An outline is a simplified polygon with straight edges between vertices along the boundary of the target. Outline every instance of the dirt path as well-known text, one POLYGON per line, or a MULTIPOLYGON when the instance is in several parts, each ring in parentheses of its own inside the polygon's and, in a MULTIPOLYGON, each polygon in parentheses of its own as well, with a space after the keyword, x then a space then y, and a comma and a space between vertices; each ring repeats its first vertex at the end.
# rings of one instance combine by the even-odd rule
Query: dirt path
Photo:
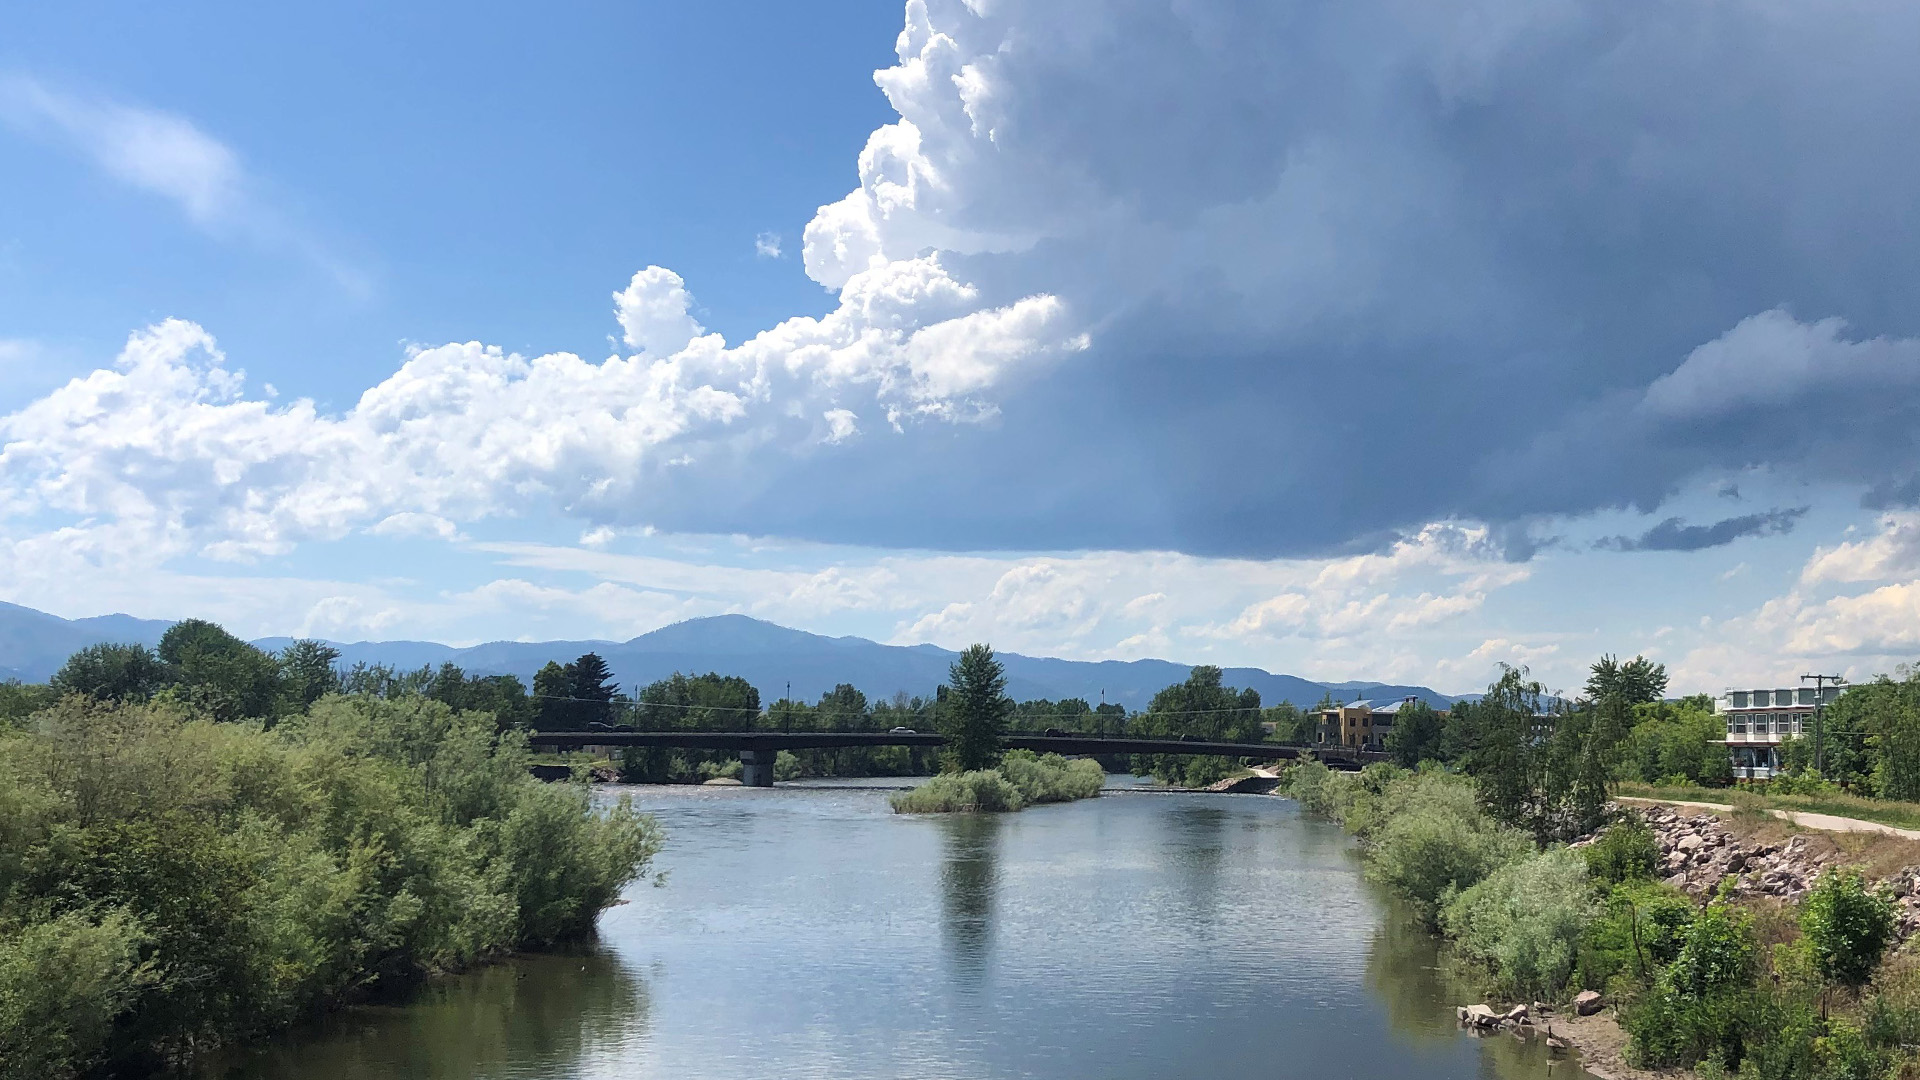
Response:
MULTIPOLYGON (((1865 820, 1811 812, 1769 809, 1768 814, 1804 828, 1837 832, 1872 832, 1896 836, 1911 840, 1920 840, 1920 829, 1907 829, 1865 820)), ((1735 809, 1732 805, 1697 801, 1628 797, 1620 796, 1614 800, 1623 803, 1654 804, 1700 808, 1720 812, 1731 813, 1735 809)))

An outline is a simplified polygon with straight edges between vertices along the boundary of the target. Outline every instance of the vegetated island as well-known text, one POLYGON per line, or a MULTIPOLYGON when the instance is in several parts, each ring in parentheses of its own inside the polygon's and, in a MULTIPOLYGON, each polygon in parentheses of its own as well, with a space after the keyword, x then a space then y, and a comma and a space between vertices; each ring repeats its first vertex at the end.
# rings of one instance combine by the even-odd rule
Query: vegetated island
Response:
POLYGON ((896 813, 931 813, 981 811, 1012 812, 1034 804, 1095 797, 1104 785, 1105 775, 1099 763, 1085 759, 1069 760, 1057 754, 1038 755, 1024 749, 1001 753, 1000 739, 1014 703, 1005 695, 1005 672, 988 645, 978 644, 967 648, 950 669, 950 686, 939 714, 948 745, 943 761, 944 771, 916 789, 894 795, 890 801, 896 813))
MULTIPOLYGON (((1816 840, 1764 815, 1735 813, 1725 825, 1666 811, 1622 811, 1609 803, 1609 785, 1635 773, 1639 728, 1663 721, 1664 668, 1638 658, 1622 665, 1609 656, 1596 664, 1581 700, 1555 702, 1521 669, 1508 669, 1479 703, 1459 703, 1424 743, 1416 768, 1378 763, 1344 775, 1312 762, 1292 768, 1287 789, 1305 809, 1335 820, 1359 838, 1367 875, 1406 900, 1416 919, 1449 941, 1455 969, 1496 999, 1521 1003, 1505 1015, 1537 1029, 1556 1022, 1586 1050, 1624 1042, 1623 1055, 1598 1054, 1618 1076, 1679 1067, 1702 1078, 1735 1076, 1787 1080, 1876 1080, 1920 1074, 1920 956, 1899 947, 1920 925, 1914 878, 1920 874, 1920 843, 1872 833, 1816 840), (1581 1028, 1603 1020, 1603 1039, 1581 1028), (1611 1015, 1574 1020, 1604 1006, 1611 1015), (1562 1005, 1543 1018, 1540 1002, 1562 1005)), ((1887 789, 1920 780, 1899 770, 1920 747, 1920 710, 1892 711, 1875 726, 1887 789)), ((1490 1013, 1464 1009, 1467 1024, 1490 1013)))
POLYGON ((4 697, 37 697, 29 714, 0 723, 0 1080, 61 1080, 80 1075, 139 1075, 187 1063, 202 1051, 256 1039, 331 1007, 520 950, 583 938, 626 885, 644 874, 662 839, 656 823, 626 802, 596 806, 583 784, 541 784, 529 775, 526 738, 483 710, 459 710, 416 693, 344 693, 333 649, 312 641, 269 655, 208 622, 189 620, 169 628, 156 653, 139 646, 96 645, 76 657, 50 687, 6 686, 4 697), (93 693, 73 690, 84 675, 93 693))

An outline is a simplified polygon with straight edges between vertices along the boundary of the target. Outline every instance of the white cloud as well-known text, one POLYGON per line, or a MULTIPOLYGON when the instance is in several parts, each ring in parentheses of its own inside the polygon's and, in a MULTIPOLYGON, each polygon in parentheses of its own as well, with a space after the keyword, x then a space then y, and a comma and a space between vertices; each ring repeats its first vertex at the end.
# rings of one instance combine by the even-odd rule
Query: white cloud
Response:
POLYGON ((783 255, 781 234, 774 232, 761 232, 755 238, 754 242, 755 252, 758 257, 770 259, 779 259, 783 255))
POLYGON ((237 211, 242 199, 243 174, 236 153, 185 119, 168 113, 60 93, 32 79, 17 75, 0 79, 0 118, 25 129, 48 128, 73 144, 116 179, 175 201, 196 223, 211 224, 237 211))
POLYGON ((1848 583, 1878 581, 1920 575, 1920 515, 1909 513, 1886 514, 1879 520, 1879 534, 1865 540, 1847 541, 1830 548, 1824 547, 1817 549, 1804 568, 1800 579, 1803 587, 1827 583, 1848 583))
POLYGON ((843 408, 829 409, 821 415, 829 428, 823 441, 830 443, 841 442, 858 434, 857 415, 851 411, 843 408))
POLYGON ((453 522, 437 515, 412 512, 401 512, 387 517, 364 531, 371 535, 393 538, 414 537, 430 537, 445 541, 464 539, 463 535, 453 522))
MULTIPOLYGON (((840 307, 821 319, 794 318, 732 349, 690 317, 691 300, 677 274, 651 266, 614 297, 625 341, 640 352, 595 364, 565 353, 526 358, 473 342, 414 350, 400 368, 340 416, 322 415, 309 400, 280 405, 246 395, 244 374, 229 369, 211 334, 191 323, 172 319, 133 336, 113 367, 76 379, 0 421, 0 520, 53 513, 92 529, 109 520, 135 525, 186 550, 233 560, 284 553, 301 540, 335 538, 366 524, 433 520, 455 524, 522 511, 541 501, 601 524, 652 493, 665 474, 740 453, 797 454, 819 439, 818 430, 793 414, 796 405, 865 395, 894 420, 964 421, 991 414, 991 404, 974 399, 1026 363, 1080 343, 1059 333, 1061 305, 1042 295, 991 308, 929 258, 878 268, 849 282, 840 307)), ((833 441, 855 434, 855 410, 838 405, 817 411, 833 441)))

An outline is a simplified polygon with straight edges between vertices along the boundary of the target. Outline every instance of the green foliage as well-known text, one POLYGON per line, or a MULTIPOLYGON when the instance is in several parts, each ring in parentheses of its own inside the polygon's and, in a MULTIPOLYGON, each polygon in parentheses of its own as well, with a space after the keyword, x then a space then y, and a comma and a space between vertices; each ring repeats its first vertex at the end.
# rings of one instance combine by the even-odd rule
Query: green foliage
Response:
POLYGON ((1724 721, 1713 713, 1711 699, 1702 694, 1673 703, 1655 702, 1636 705, 1633 710, 1633 725, 1624 742, 1617 771, 1623 779, 1659 784, 1677 778, 1679 782, 1712 786, 1726 785, 1732 778, 1730 757, 1724 742, 1724 721))
POLYGON ((165 663, 190 702, 218 721, 273 717, 280 711, 280 667, 274 657, 238 638, 212 622, 189 618, 173 625, 163 635, 158 648, 159 659, 165 663))
POLYGON ((1661 857, 1658 841, 1643 819, 1636 815, 1628 815, 1601 833, 1595 842, 1583 849, 1589 872, 1596 882, 1610 886, 1625 882, 1653 878, 1661 857))
POLYGON ((626 805, 596 811, 579 787, 541 785, 528 775, 524 736, 497 736, 493 719, 422 698, 326 697, 272 729, 210 722, 178 702, 112 705, 74 695, 35 716, 32 732, 0 737, 0 1058, 30 1062, 25 1075, 60 1077, 91 1068, 127 1069, 259 1034, 368 988, 463 966, 503 950, 579 936, 658 850, 657 828, 626 805))
POLYGON ((136 920, 120 909, 97 916, 78 910, 22 925, 0 921, 0 1080, 35 1080, 72 1075, 106 1053, 116 1023, 143 987, 151 982, 151 970, 135 959, 146 943, 136 920))
POLYGON ((1503 865, 1447 902, 1442 914, 1442 926, 1463 953, 1492 967, 1507 997, 1558 999, 1575 967, 1578 947, 1594 909, 1585 861, 1578 852, 1554 848, 1503 865))
POLYGON ((1300 710, 1290 702, 1284 702, 1263 709, 1263 726, 1271 725, 1271 737, 1277 742, 1297 744, 1308 744, 1316 741, 1318 720, 1317 715, 1300 710))
POLYGON ((1749 912, 1723 899, 1716 899, 1708 904, 1689 925, 1684 941, 1665 977, 1674 992, 1689 999, 1702 1000, 1720 991, 1750 986, 1753 980, 1758 949, 1749 912))
POLYGON ((277 656, 282 692, 290 708, 296 711, 305 709, 321 698, 340 691, 342 687, 341 675, 336 666, 341 654, 337 649, 316 640, 301 639, 291 643, 277 656))
MULTIPOLYGON (((1266 735, 1258 691, 1223 686, 1223 672, 1217 667, 1202 665, 1191 668, 1188 679, 1158 691, 1145 711, 1133 720, 1132 730, 1146 736, 1183 737, 1198 741, 1262 742, 1266 735)), ((1203 787, 1231 774, 1237 767, 1231 758, 1216 756, 1180 755, 1141 755, 1136 759, 1135 772, 1149 773, 1166 783, 1190 787, 1203 787)))
POLYGON ((1616 700, 1630 706, 1660 701, 1668 685, 1668 676, 1664 666, 1639 656, 1623 663, 1611 654, 1605 655, 1591 667, 1586 689, 1587 696, 1594 701, 1616 700))
POLYGON ((1526 836, 1491 819, 1477 805, 1473 784, 1461 777, 1436 771, 1409 773, 1386 766, 1370 766, 1358 774, 1334 773, 1315 763, 1296 768, 1291 790, 1305 807, 1334 818, 1366 841, 1365 856, 1369 875, 1409 900, 1416 914, 1430 926, 1439 926, 1441 908, 1460 892, 1476 884, 1503 865, 1529 855, 1534 848, 1526 836))
POLYGON ((1385 748, 1392 754, 1394 763, 1410 769, 1425 760, 1442 760, 1442 740, 1447 714, 1434 710, 1423 701, 1417 701, 1402 707, 1394 718, 1394 722, 1385 739, 1385 748))
POLYGON ((90 646, 71 655, 49 682, 55 694, 83 694, 102 701, 145 701, 172 682, 174 678, 168 666, 154 652, 143 645, 102 643, 90 646))
POLYGON ((1024 801, 1018 789, 997 770, 983 769, 939 774, 912 790, 894 794, 889 801, 895 811, 901 813, 931 813, 989 811, 1016 811, 1022 808, 1024 801))
POLYGON ((1893 904, 1885 897, 1867 890, 1863 877, 1856 871, 1828 871, 1819 878, 1807 897, 1802 910, 1801 926, 1817 969, 1823 978, 1851 987, 1860 987, 1871 977, 1893 935, 1895 918, 1893 904))
POLYGON ((1097 763, 1088 759, 1068 759, 1056 754, 1037 755, 1030 750, 1012 750, 1003 755, 998 770, 1020 793, 1026 804, 1035 804, 1077 800, 1096 796, 1104 786, 1105 774, 1097 763))
POLYGON ((1582 944, 1580 963, 1582 983, 1591 988, 1607 988, 1616 976, 1626 975, 1636 982, 1646 981, 1676 958, 1697 911, 1691 899, 1671 887, 1640 879, 1614 885, 1608 892, 1598 917, 1590 924, 1582 944))
POLYGON ((940 730, 947 738, 947 771, 967 773, 989 768, 1000 758, 1002 737, 1013 703, 1005 694, 1006 679, 1003 667, 986 643, 968 646, 951 668, 947 696, 939 712, 940 730))
POLYGON ((47 684, 28 684, 16 679, 0 680, 0 731, 23 726, 31 715, 53 704, 60 694, 47 684))
POLYGON ((1037 756, 1031 751, 1017 750, 1006 753, 996 769, 942 774, 911 790, 894 795, 890 804, 899 813, 932 813, 966 811, 1016 811, 1030 805, 1095 797, 1104 785, 1105 775, 1097 763, 1088 759, 1068 759, 1056 754, 1037 756))

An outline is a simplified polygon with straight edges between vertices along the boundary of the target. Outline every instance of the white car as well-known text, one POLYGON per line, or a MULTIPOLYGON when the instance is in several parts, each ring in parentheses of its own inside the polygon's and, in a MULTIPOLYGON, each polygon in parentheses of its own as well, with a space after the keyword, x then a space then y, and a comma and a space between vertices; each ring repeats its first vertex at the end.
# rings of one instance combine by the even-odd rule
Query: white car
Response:
POLYGON ((889 734, 917 734, 916 730, 905 727, 895 727, 890 729, 889 734))

